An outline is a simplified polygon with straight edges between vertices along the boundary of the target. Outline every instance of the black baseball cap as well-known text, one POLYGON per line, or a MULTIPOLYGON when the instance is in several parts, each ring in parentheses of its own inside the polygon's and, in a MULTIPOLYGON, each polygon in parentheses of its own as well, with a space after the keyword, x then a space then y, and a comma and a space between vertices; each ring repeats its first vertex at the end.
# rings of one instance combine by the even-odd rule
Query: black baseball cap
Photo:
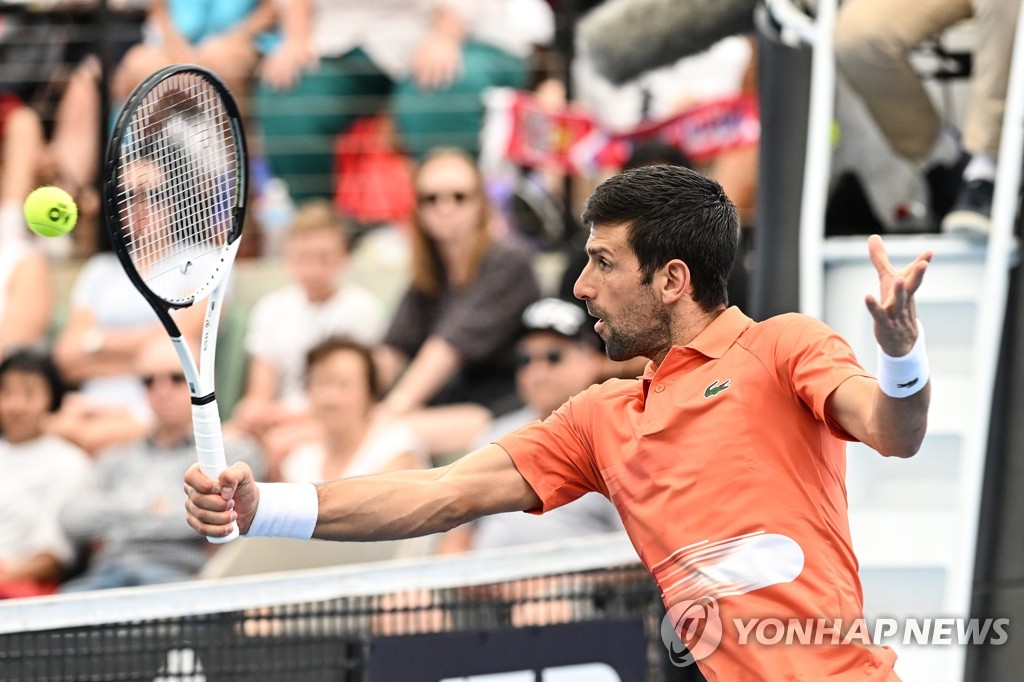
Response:
POLYGON ((526 308, 522 316, 522 336, 537 331, 550 332, 600 349, 600 339, 594 331, 588 315, 582 307, 561 299, 548 297, 538 300, 526 308))

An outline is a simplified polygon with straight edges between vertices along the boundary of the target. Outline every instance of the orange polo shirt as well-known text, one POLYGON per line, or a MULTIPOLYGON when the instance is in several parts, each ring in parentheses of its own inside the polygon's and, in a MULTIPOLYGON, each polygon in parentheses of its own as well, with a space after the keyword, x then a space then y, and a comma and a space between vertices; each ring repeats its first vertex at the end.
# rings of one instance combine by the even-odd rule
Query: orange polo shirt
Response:
POLYGON ((824 324, 804 315, 787 314, 756 324, 736 308, 729 308, 686 347, 673 347, 659 367, 649 364, 644 376, 636 380, 612 380, 584 391, 542 422, 536 422, 498 441, 541 499, 543 512, 563 505, 592 490, 607 495, 616 506, 640 558, 655 577, 670 614, 709 597, 717 601, 723 629, 721 645, 698 663, 709 682, 844 680, 895 680, 893 650, 872 645, 861 635, 846 639, 855 620, 862 617, 863 598, 849 532, 845 483, 845 441, 853 439, 825 417, 825 400, 845 379, 866 375, 847 343, 824 324), (751 619, 792 619, 829 625, 816 639, 801 639, 798 633, 775 645, 771 628, 758 640, 751 619))

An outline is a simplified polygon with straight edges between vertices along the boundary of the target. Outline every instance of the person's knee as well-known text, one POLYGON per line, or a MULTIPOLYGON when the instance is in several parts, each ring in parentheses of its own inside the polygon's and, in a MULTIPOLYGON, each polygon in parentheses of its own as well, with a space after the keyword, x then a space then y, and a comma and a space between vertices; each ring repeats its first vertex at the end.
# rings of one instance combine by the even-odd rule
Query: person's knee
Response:
POLYGON ((127 98, 135 87, 150 74, 171 63, 170 59, 160 51, 146 44, 140 44, 131 48, 125 55, 116 69, 112 82, 113 93, 115 97, 122 100, 127 98))
POLYGON ((873 13, 868 9, 859 9, 859 3, 853 2, 843 7, 837 17, 834 36, 834 48, 838 66, 846 72, 862 66, 875 66, 893 59, 902 59, 911 46, 904 45, 893 32, 887 30, 881 17, 873 13))
POLYGON ((254 72, 259 56, 251 41, 232 35, 212 37, 202 43, 196 50, 196 59, 198 63, 227 79, 236 81, 247 80, 254 72))
POLYGON ((27 106, 20 106, 10 112, 7 116, 4 124, 5 136, 16 139, 37 138, 42 139, 43 135, 42 121, 37 113, 27 106))

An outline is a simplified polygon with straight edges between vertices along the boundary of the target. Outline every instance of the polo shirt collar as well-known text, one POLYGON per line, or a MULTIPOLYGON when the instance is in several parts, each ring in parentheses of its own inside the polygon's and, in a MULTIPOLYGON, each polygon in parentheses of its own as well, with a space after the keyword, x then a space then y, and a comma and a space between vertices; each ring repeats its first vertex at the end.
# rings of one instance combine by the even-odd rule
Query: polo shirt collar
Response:
MULTIPOLYGON (((728 308, 717 317, 688 344, 682 347, 672 347, 662 364, 668 362, 673 355, 683 349, 695 351, 709 358, 720 359, 735 342, 744 331, 753 321, 736 306, 728 308)), ((646 380, 652 380, 657 370, 657 366, 651 361, 647 365, 642 378, 646 380)))
POLYGON ((695 350, 710 358, 720 359, 735 342, 742 333, 752 322, 738 307, 732 306, 725 310, 694 339, 685 347, 695 350))

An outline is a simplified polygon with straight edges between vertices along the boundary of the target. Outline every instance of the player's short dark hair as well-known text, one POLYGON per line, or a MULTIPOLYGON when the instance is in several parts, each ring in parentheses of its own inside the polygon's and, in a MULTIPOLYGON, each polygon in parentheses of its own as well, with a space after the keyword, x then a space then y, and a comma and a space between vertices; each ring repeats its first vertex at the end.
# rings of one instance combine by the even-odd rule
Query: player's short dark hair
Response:
POLYGON ((59 372, 50 357, 46 354, 38 351, 27 349, 21 349, 11 352, 0 364, 0 379, 12 372, 41 376, 47 384, 50 396, 49 412, 54 413, 60 408, 66 390, 66 386, 59 372))
POLYGON ((638 260, 645 284, 650 283, 655 272, 673 258, 683 260, 690 269, 696 302, 707 311, 728 303, 727 284, 737 249, 739 222, 736 208, 719 183, 693 170, 681 166, 655 165, 627 170, 601 183, 587 201, 582 217, 585 226, 627 224, 628 242, 638 260))
POLYGON ((377 366, 373 358, 372 351, 366 346, 349 338, 341 336, 331 336, 314 345, 306 354, 306 375, 307 381, 312 369, 331 355, 337 352, 344 351, 352 352, 358 356, 363 363, 369 391, 375 402, 380 399, 382 393, 378 376, 377 366))

